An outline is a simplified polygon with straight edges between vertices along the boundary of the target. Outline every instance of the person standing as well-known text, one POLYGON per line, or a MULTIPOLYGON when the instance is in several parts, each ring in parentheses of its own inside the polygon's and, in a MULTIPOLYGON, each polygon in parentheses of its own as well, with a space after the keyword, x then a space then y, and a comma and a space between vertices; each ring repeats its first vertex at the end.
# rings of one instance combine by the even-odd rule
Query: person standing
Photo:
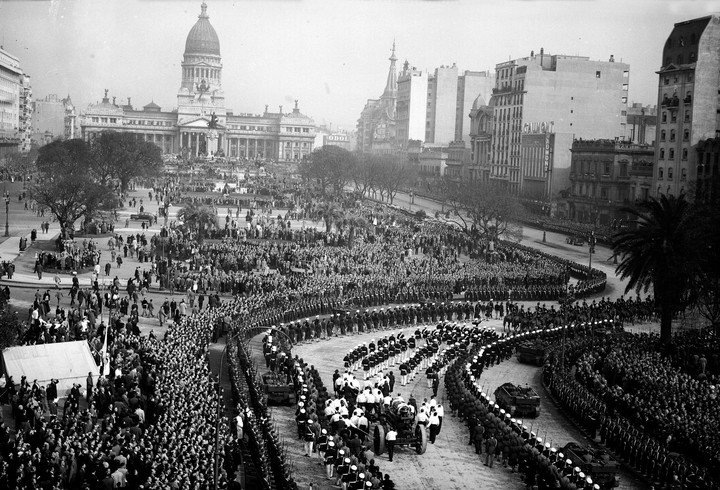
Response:
POLYGON ((440 421, 436 411, 432 410, 430 414, 428 422, 429 434, 429 439, 430 443, 434 444, 437 436, 439 432, 440 421))
POLYGON ((495 453, 497 446, 497 440, 491 432, 485 443, 486 447, 486 462, 483 464, 492 468, 494 463, 495 457, 495 453))
POLYGON ((385 436, 386 444, 388 455, 389 461, 392 462, 393 458, 395 442, 397 438, 397 432, 391 426, 385 436))
POLYGON ((92 372, 88 372, 88 375, 86 379, 86 398, 88 402, 88 404, 90 403, 92 399, 93 387, 94 383, 93 382, 92 372))

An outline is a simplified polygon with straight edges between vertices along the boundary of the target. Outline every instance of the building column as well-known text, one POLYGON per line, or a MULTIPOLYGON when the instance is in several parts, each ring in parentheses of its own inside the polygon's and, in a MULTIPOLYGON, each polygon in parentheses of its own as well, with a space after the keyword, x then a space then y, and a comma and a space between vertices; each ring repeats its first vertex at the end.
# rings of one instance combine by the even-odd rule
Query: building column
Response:
POLYGON ((245 138, 245 156, 244 154, 245 159, 249 159, 249 141, 251 141, 247 138, 245 138))

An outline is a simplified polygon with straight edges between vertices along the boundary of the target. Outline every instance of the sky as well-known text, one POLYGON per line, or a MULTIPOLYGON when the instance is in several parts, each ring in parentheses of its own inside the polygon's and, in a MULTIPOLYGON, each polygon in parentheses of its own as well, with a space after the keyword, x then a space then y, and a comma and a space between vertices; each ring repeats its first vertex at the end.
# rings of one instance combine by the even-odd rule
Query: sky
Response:
MULTIPOLYGON (((385 84, 393 40, 397 43, 398 71, 405 60, 419 69, 433 71, 436 67, 457 63, 460 70, 493 70, 496 63, 530 55, 542 47, 547 54, 581 55, 600 60, 614 59, 630 64, 629 101, 655 105, 662 46, 675 23, 720 11, 720 1, 684 0, 457 0, 453 1, 411 0, 207 0, 209 19, 219 36, 223 67, 223 86, 227 106, 236 113, 261 113, 267 103, 273 112, 282 104, 287 111, 298 98, 300 109, 318 124, 332 124, 332 128, 353 129, 367 99, 380 97, 385 84)), ((200 11, 201 0, 0 0, 0 46, 20 58, 23 69, 31 76, 34 98, 42 98, 49 94, 69 95, 80 110, 102 98, 104 89, 124 103, 129 96, 136 107, 155 101, 165 110, 176 108, 185 40, 200 11)))

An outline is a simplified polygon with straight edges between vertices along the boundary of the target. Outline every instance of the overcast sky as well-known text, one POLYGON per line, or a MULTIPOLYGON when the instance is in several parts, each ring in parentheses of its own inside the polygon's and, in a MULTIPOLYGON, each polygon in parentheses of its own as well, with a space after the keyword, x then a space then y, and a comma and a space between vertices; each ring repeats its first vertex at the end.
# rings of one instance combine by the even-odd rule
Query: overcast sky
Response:
MULTIPOLYGON (((660 66, 662 46, 674 23, 720 11, 720 1, 616 0, 403 1, 347 0, 250 1, 207 0, 210 21, 219 35, 223 66, 223 84, 227 106, 237 112, 261 113, 266 103, 275 111, 281 103, 287 110, 297 97, 302 111, 321 123, 352 129, 367 98, 377 98, 383 91, 393 37, 397 43, 398 69, 404 60, 423 70, 455 62, 461 70, 487 70, 508 59, 522 57, 543 47, 548 54, 578 54, 605 61, 611 54, 630 65, 630 101, 656 103, 657 70, 660 66)), ((51 93, 69 94, 80 109, 102 98, 105 87, 123 103, 129 95, 136 107, 154 100, 166 111, 175 107, 180 80, 180 67, 186 36, 198 17, 201 1, 169 0, 78 0, 26 1, 0 0, 0 45, 20 58, 23 68, 31 77, 35 99, 51 93)))

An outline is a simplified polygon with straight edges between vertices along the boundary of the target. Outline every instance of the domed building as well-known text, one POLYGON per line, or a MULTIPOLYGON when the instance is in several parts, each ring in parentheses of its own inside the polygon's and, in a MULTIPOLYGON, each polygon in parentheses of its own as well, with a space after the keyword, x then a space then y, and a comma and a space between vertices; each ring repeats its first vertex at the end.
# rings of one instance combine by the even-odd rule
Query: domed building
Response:
POLYGON ((232 159, 298 161, 312 152, 315 135, 314 120, 300 112, 297 99, 292 111, 283 113, 283 106, 279 106, 279 112, 269 112, 267 104, 262 114, 234 114, 226 105, 222 84, 222 62, 219 36, 210 22, 207 6, 203 1, 199 16, 186 38, 181 67, 181 81, 177 96, 177 109, 165 111, 152 101, 139 110, 133 107, 128 97, 127 104, 117 104, 114 96, 111 102, 106 89, 102 102, 90 105, 81 117, 82 138, 92 140, 98 133, 108 130, 130 132, 147 141, 155 143, 167 154, 180 154, 187 157, 212 156, 226 156, 232 159))

